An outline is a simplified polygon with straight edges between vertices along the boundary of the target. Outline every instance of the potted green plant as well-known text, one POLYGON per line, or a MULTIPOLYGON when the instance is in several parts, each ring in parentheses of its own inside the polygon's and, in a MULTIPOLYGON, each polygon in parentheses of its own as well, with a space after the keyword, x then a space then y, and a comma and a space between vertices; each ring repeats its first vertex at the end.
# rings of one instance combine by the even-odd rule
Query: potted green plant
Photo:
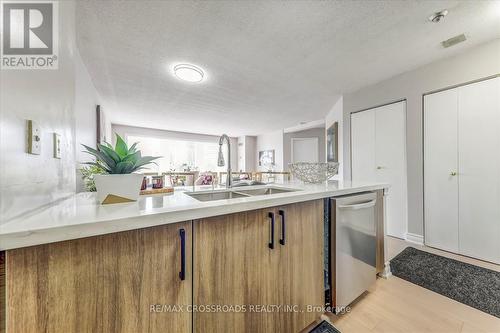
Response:
POLYGON ((84 183, 85 189, 90 192, 94 192, 98 191, 96 189, 94 177, 97 174, 105 174, 105 172, 101 166, 92 165, 88 165, 79 169, 80 173, 81 173, 81 177, 84 183))
POLYGON ((136 201, 139 197, 140 193, 140 188, 143 178, 143 174, 133 173, 142 169, 153 161, 160 157, 145 156, 141 156, 141 152, 136 149, 138 143, 136 142, 129 148, 123 139, 116 133, 116 144, 114 148, 109 143, 97 144, 97 150, 83 144, 85 152, 92 155, 96 158, 96 162, 90 162, 84 163, 101 168, 105 172, 102 174, 95 174, 94 179, 97 191, 97 196, 100 203, 104 204, 126 202, 136 201))

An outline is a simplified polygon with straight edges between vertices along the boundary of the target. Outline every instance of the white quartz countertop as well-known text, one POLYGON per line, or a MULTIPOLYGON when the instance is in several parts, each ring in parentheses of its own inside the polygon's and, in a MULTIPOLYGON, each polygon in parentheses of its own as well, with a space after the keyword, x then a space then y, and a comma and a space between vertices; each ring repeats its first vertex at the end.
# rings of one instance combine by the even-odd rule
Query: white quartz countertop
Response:
MULTIPOLYGON (((100 205, 97 201, 95 193, 86 192, 76 194, 26 214, 18 218, 0 222, 0 250, 4 250, 79 238, 135 229, 209 217, 312 200, 329 197, 333 197, 388 188, 389 184, 373 183, 355 183, 347 181, 331 181, 323 184, 304 184, 296 182, 265 185, 269 187, 279 187, 292 188, 298 190, 291 192, 203 202, 197 200, 186 194, 193 187, 180 189, 176 188, 174 194, 161 194, 141 197, 137 202, 107 205, 100 205)), ((262 186, 246 186, 231 189, 235 191, 256 188, 262 188, 262 186)), ((196 188, 196 191, 212 191, 212 186, 196 188)))

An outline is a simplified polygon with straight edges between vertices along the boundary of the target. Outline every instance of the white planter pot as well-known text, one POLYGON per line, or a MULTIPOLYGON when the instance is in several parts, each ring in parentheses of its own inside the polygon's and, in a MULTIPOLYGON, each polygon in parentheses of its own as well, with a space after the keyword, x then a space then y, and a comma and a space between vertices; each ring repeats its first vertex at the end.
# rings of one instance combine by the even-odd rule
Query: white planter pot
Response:
POLYGON ((101 204, 105 204, 129 202, 138 200, 140 193, 140 188, 142 183, 143 175, 139 174, 106 174, 102 175, 94 175, 98 199, 101 204))

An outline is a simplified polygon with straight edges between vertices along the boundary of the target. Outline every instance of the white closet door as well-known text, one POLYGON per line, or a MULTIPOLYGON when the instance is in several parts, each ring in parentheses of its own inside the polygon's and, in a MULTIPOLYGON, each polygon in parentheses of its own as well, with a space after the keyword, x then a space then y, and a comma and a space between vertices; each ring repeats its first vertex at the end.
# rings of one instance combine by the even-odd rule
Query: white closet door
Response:
POLYGON ((399 102, 368 110, 351 114, 352 162, 352 181, 384 182, 391 185, 387 199, 386 220, 386 234, 405 239, 407 228, 407 199, 406 166, 406 102, 399 102))
POLYGON ((459 232, 460 253, 475 257, 490 261, 500 262, 500 100, 500 79, 496 78, 472 84, 458 88, 459 150, 459 232))
POLYGON ((405 238, 407 230, 407 204, 406 161, 406 102, 404 101, 383 106, 375 109, 376 147, 375 154, 376 159, 375 162, 376 178, 378 182, 389 183, 391 185, 387 202, 386 219, 387 234, 393 236, 400 238, 405 238))
POLYGON ((352 173, 352 181, 360 181, 377 182, 377 177, 375 167, 375 112, 371 111, 364 111, 351 114, 351 137, 352 157, 351 161, 352 173))
POLYGON ((426 245, 454 252, 459 252, 458 219, 458 177, 455 173, 458 169, 458 93, 457 88, 424 96, 424 169, 425 241, 426 245))

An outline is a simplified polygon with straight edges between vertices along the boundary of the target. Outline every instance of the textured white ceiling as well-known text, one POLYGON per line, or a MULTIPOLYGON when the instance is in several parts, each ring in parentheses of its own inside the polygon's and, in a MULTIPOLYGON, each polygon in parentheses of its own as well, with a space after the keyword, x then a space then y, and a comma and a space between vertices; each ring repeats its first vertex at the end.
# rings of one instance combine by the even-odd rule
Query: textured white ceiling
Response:
POLYGON ((322 119, 341 93, 354 90, 462 51, 466 48, 500 37, 500 20, 499 1, 264 1, 144 1, 78 0, 77 5, 77 32, 80 51, 97 89, 105 101, 103 105, 113 123, 211 134, 250 135, 297 125, 301 122, 322 119), (191 84, 180 81, 171 75, 170 66, 178 61, 197 64, 206 70, 208 78, 203 84, 191 84), (439 42, 464 32, 469 40, 454 47, 443 49, 439 42), (448 17, 438 25, 427 21, 428 15, 445 8, 449 10, 448 17))

